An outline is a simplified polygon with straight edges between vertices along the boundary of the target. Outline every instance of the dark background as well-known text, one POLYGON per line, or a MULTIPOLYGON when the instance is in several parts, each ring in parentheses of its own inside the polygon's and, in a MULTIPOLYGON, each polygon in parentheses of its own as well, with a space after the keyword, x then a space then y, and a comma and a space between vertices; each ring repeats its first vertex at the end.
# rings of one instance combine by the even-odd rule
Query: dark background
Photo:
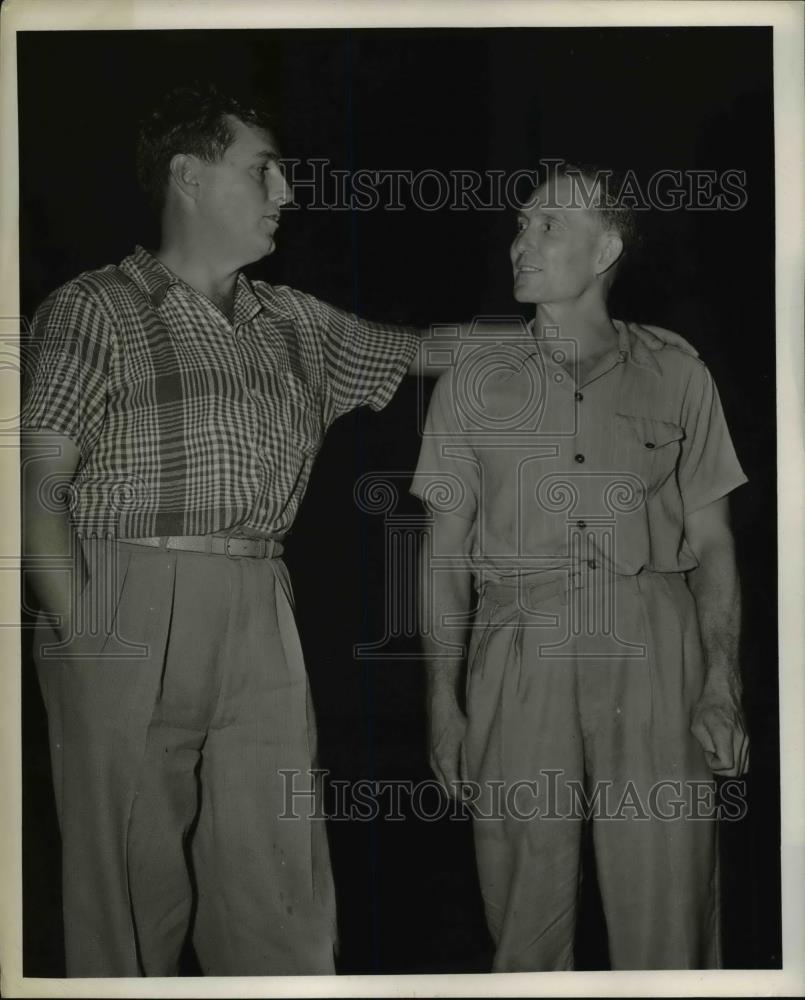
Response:
MULTIPOLYGON (((733 515, 744 587, 743 665, 753 748, 748 815, 741 823, 722 824, 725 957, 731 967, 780 967, 779 767, 776 618, 774 224, 771 28, 631 29, 535 29, 463 30, 28 32, 19 35, 21 303, 28 318, 47 293, 82 270, 117 262, 139 241, 151 246, 154 234, 134 176, 136 120, 166 87, 195 76, 269 100, 278 113, 283 151, 288 158, 328 158, 335 169, 513 170, 533 167, 538 157, 562 157, 633 169, 644 180, 657 169, 746 170, 748 200, 740 212, 658 212, 646 218, 643 260, 617 287, 615 315, 677 329, 695 344, 717 380, 739 457, 751 481, 733 497, 733 515)), ((416 516, 421 508, 404 492, 418 453, 416 384, 409 383, 382 414, 360 411, 336 423, 322 452, 286 553, 297 593, 298 615, 319 720, 321 761, 335 779, 427 779, 421 662, 354 659, 353 643, 377 641, 383 633, 386 571, 383 518, 358 512, 351 490, 364 472, 402 472, 398 513, 416 516)), ((411 206, 400 212, 296 211, 285 213, 276 254, 250 269, 258 276, 294 286, 371 318, 416 324, 453 323, 481 314, 515 314, 507 247, 514 233, 513 212, 426 212, 411 206)), ((361 973, 487 971, 490 952, 476 880, 469 823, 406 820, 329 825, 342 937, 340 971, 361 973)), ((27 976, 63 975, 57 826, 51 796, 45 720, 30 659, 24 659, 24 961, 27 976)), ((588 865, 579 947, 580 968, 607 966, 592 864, 588 865)), ((416 640, 401 636, 388 650, 415 654, 416 640)))

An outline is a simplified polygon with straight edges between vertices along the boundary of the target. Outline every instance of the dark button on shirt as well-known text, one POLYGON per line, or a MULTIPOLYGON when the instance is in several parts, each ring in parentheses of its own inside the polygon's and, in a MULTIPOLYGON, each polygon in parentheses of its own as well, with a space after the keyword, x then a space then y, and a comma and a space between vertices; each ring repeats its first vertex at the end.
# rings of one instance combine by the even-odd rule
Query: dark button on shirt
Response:
MULTIPOLYGON (((632 326, 615 321, 626 364, 615 364, 616 353, 588 376, 585 384, 556 389, 552 383, 553 363, 547 345, 533 362, 535 343, 530 335, 506 345, 512 361, 497 380, 485 381, 483 418, 494 413, 498 427, 471 418, 464 367, 442 376, 433 393, 412 491, 434 508, 478 522, 472 559, 477 581, 509 578, 514 571, 533 573, 585 563, 593 555, 600 570, 612 566, 618 573, 635 574, 645 567, 657 572, 685 572, 698 564, 684 536, 684 516, 725 495, 746 480, 735 455, 713 380, 701 362, 669 346, 654 352, 641 345, 632 326), (568 530, 597 546, 609 530, 614 532, 606 552, 585 546, 582 560, 568 538, 568 530), (585 448, 583 469, 573 459, 582 440, 585 448), (533 392, 538 376, 548 388, 543 394, 533 392), (584 393, 585 408, 574 402, 575 391, 584 393), (449 507, 438 508, 437 498, 449 495, 449 507)), ((493 362, 502 368, 495 352, 493 362)))

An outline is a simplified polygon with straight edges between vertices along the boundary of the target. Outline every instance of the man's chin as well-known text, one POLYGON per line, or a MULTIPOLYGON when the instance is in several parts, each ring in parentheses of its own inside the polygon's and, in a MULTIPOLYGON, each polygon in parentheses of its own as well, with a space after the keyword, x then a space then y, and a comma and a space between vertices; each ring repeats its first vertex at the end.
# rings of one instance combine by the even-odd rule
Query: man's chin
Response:
POLYGON ((519 302, 537 304, 538 302, 533 293, 528 291, 525 287, 519 287, 516 283, 513 290, 513 296, 515 300, 519 302))
POLYGON ((276 249, 276 243, 272 240, 267 241, 263 240, 259 246, 252 253, 249 260, 243 262, 242 266, 247 266, 255 263, 273 254, 276 249))

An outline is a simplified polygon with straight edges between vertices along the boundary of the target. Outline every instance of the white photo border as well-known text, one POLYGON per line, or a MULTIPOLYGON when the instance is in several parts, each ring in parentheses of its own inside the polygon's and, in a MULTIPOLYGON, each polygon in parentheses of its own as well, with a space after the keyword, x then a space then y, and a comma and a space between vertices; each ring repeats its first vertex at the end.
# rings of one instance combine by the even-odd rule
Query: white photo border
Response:
MULTIPOLYGON (((805 933, 805 791, 802 766, 805 759, 805 613, 805 571, 802 506, 805 484, 803 305, 804 143, 803 4, 792 2, 620 2, 564 0, 502 0, 494 4, 470 0, 388 2, 308 0, 278 2, 206 0, 6 0, 0 19, 0 317, 20 316, 16 31, 102 30, 331 27, 563 27, 772 25, 774 68, 778 465, 778 512, 779 590, 782 891, 784 967, 780 970, 732 970, 689 972, 638 972, 244 978, 118 979, 35 979, 22 976, 20 636, 13 628, 0 629, 0 703, 3 713, 0 740, 0 985, 4 996, 214 997, 335 996, 703 996, 800 995, 805 992, 803 945, 805 933)), ((0 447, 2 499, 0 579, 3 621, 14 620, 19 610, 19 525, 18 452, 13 446, 0 447)), ((2 417, 18 412, 17 370, 0 365, 2 417)))

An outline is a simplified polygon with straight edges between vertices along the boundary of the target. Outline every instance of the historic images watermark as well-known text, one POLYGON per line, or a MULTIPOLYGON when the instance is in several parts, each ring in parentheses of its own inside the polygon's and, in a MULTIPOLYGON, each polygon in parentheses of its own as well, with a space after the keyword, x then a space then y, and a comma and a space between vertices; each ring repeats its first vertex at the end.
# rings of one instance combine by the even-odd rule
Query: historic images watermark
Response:
MULTIPOLYGON (((305 160, 286 158, 282 162, 286 180, 296 196, 282 211, 294 210, 371 212, 377 210, 397 212, 413 208, 420 211, 494 211, 515 210, 527 205, 534 190, 540 181, 555 174, 562 160, 541 159, 535 168, 510 171, 499 169, 483 170, 456 168, 445 171, 437 169, 365 168, 350 170, 334 167, 328 158, 313 158, 305 160)), ((554 202, 545 207, 590 207, 591 199, 603 193, 608 202, 639 211, 740 211, 747 203, 747 174, 741 169, 683 169, 668 167, 640 177, 631 169, 618 176, 608 170, 596 170, 593 178, 579 171, 571 172, 573 193, 569 202, 560 205, 554 202)))
POLYGON ((507 783, 497 780, 480 783, 475 781, 456 782, 450 796, 436 779, 418 781, 361 779, 352 781, 329 778, 330 772, 323 769, 310 770, 281 769, 283 809, 278 818, 291 821, 303 818, 335 821, 368 822, 379 820, 400 822, 413 818, 427 822, 467 819, 468 815, 479 821, 623 821, 740 821, 747 813, 746 782, 741 779, 727 779, 722 782, 666 779, 641 789, 634 781, 599 780, 589 786, 578 779, 565 778, 561 770, 540 769, 533 778, 507 783))

